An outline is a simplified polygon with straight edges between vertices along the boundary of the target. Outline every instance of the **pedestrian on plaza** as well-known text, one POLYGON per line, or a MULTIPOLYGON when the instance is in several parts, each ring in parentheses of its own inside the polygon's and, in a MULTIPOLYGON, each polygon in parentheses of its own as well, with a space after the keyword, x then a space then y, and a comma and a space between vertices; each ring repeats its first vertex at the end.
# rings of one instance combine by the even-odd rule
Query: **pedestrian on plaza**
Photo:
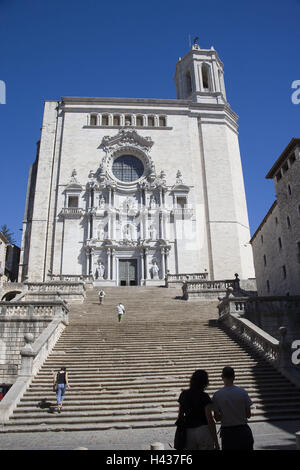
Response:
POLYGON ((98 293, 99 300, 100 306, 103 302, 105 294, 106 295, 104 291, 101 289, 98 293))
POLYGON ((53 380, 54 386, 56 386, 57 410, 60 414, 62 407, 62 403, 64 399, 65 395, 66 388, 70 389, 70 386, 68 380, 68 374, 65 366, 62 366, 59 371, 55 375, 54 373, 53 380))
POLYGON ((204 391, 207 387, 209 383, 208 375, 205 370, 196 370, 191 377, 189 389, 182 391, 179 397, 179 411, 176 425, 185 429, 185 442, 182 450, 219 450, 219 445, 216 431, 216 427, 212 412, 212 401, 208 394, 204 391))
POLYGON ((125 313, 125 308, 123 304, 121 303, 120 302, 117 306, 118 321, 121 322, 122 318, 125 313))
POLYGON ((234 385, 235 373, 233 367, 224 367, 222 374, 222 379, 224 383, 224 387, 219 390, 213 395, 214 415, 216 421, 221 421, 221 431, 220 433, 222 445, 222 450, 253 450, 254 439, 250 428, 246 421, 251 417, 251 405, 253 404, 247 392, 242 388, 234 385))

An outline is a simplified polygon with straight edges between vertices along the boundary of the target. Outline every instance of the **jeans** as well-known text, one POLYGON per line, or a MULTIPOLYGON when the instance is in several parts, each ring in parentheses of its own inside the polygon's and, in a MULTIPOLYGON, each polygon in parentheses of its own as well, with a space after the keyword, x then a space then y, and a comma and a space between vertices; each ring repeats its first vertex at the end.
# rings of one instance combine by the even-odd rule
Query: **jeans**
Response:
POLYGON ((64 397, 66 389, 66 384, 58 384, 58 388, 56 394, 57 401, 57 405, 60 405, 64 399, 64 397))

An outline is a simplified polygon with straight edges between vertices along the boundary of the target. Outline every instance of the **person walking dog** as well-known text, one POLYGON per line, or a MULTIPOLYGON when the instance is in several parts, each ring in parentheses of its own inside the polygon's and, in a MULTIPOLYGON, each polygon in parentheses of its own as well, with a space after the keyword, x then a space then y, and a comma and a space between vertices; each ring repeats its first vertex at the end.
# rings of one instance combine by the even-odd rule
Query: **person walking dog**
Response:
POLYGON ((56 375, 55 373, 53 379, 54 386, 56 390, 57 408, 57 410, 60 414, 62 407, 62 403, 64 399, 65 395, 66 388, 70 389, 70 386, 68 380, 68 374, 65 366, 62 366, 56 375))

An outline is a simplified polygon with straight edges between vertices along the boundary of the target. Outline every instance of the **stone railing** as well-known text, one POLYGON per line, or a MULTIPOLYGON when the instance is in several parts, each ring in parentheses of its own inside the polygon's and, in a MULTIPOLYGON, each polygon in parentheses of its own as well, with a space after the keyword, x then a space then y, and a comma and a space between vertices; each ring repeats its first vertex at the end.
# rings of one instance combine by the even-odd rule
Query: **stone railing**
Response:
POLYGON ((223 280, 205 280, 201 281, 189 280, 184 283, 182 287, 183 295, 184 300, 198 299, 199 300, 219 300, 230 295, 237 297, 247 296, 256 296, 257 294, 256 290, 243 290, 240 285, 245 285, 248 289, 249 285, 253 289, 256 285, 255 280, 248 279, 246 280, 240 280, 237 273, 235 273, 235 279, 223 280))
POLYGON ((218 300, 218 297, 226 295, 228 288, 234 288, 236 280, 219 280, 211 281, 207 280, 203 281, 192 281, 185 281, 182 287, 183 295, 183 299, 188 300, 196 299, 199 300, 201 299, 206 300, 218 300))
POLYGON ((23 396, 28 387, 53 348, 60 336, 62 332, 68 324, 68 310, 63 302, 60 306, 56 305, 56 312, 55 316, 48 326, 43 331, 34 342, 34 335, 30 333, 24 334, 25 346, 20 350, 21 358, 21 366, 17 379, 13 385, 0 403, 0 425, 7 422, 23 396))
POLYGON ((86 289, 84 281, 49 281, 47 282, 26 282, 27 290, 26 300, 40 301, 43 300, 63 300, 69 302, 83 302, 86 295, 86 289))
POLYGON ((82 208, 63 208, 60 213, 61 216, 67 218, 80 218, 85 214, 85 210, 82 208))
POLYGON ((165 286, 168 287, 181 287, 185 281, 198 281, 207 280, 208 276, 208 272, 204 272, 203 273, 199 273, 177 274, 172 274, 168 273, 165 278, 165 286))
POLYGON ((188 219, 192 217, 194 213, 194 212, 193 208, 175 208, 171 210, 171 215, 172 213, 175 219, 181 218, 188 219))
POLYGON ((65 302, 57 301, 49 301, 37 302, 33 303, 30 301, 24 301, 20 302, 0 302, 0 319, 11 320, 22 320, 28 318, 31 320, 38 319, 38 320, 45 319, 50 320, 57 315, 61 316, 61 309, 66 310, 67 308, 65 302))
POLYGON ((229 312, 221 316, 220 320, 234 335, 243 340, 257 350, 263 353, 264 357, 273 363, 280 363, 280 342, 265 332, 248 320, 240 317, 235 313, 229 312))
POLYGON ((85 282, 90 282, 94 280, 94 276, 92 274, 90 275, 79 275, 69 274, 59 275, 49 274, 48 276, 50 280, 51 281, 55 281, 74 282, 78 282, 82 281, 85 282))
POLYGON ((284 325, 277 328, 277 333, 278 339, 272 336, 267 332, 245 317, 248 309, 248 304, 252 304, 253 298, 239 298, 229 297, 221 301, 218 307, 219 311, 219 322, 236 337, 241 340, 246 342, 253 349, 260 354, 287 378, 300 388, 300 371, 299 367, 294 366, 291 359, 292 353, 291 344, 287 340, 287 329, 284 325))

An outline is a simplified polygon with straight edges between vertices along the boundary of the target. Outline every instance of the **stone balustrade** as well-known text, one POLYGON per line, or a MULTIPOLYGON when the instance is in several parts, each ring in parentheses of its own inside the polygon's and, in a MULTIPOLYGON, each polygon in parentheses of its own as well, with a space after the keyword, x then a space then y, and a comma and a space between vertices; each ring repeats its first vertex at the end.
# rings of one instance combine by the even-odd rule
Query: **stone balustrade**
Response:
POLYGON ((37 282, 26 282, 27 290, 26 300, 38 301, 51 300, 63 300, 71 303, 74 302, 83 302, 86 295, 86 287, 84 281, 59 281, 37 282))
POLYGON ((13 385, 0 403, 0 424, 7 422, 33 379, 55 345, 62 332, 68 324, 68 310, 64 302, 55 305, 55 316, 48 325, 35 340, 33 333, 26 333, 23 338, 25 345, 20 351, 21 359, 21 367, 17 379, 13 385))
POLYGON ((194 299, 201 300, 217 300, 221 296, 225 296, 229 287, 235 289, 236 285, 236 279, 234 280, 209 280, 197 281, 191 280, 185 281, 182 287, 183 295, 183 300, 190 300, 194 299))
POLYGON ((61 216, 67 218, 80 218, 85 214, 85 210, 82 208, 74 208, 68 207, 70 208, 63 208, 60 213, 61 216))
MULTIPOLYGON (((228 312, 221 315, 220 319, 225 326, 237 337, 245 341, 254 348, 263 354, 266 359, 275 364, 280 364, 280 342, 258 327, 248 320, 240 317, 239 314, 228 312)), ((236 305, 234 305, 230 310, 235 310, 236 305)))
POLYGON ((265 359, 272 363, 274 367, 297 386, 300 387, 300 368, 292 363, 292 355, 291 342, 287 340, 287 329, 284 325, 277 328, 277 338, 273 336, 263 329, 258 326, 246 317, 250 306, 250 311, 256 301, 257 303, 257 298, 243 298, 227 297, 221 301, 218 306, 219 312, 219 322, 236 337, 246 342, 252 348, 262 355, 265 359))
POLYGON ((208 276, 208 272, 204 272, 202 273, 198 273, 176 274, 172 274, 168 273, 165 278, 165 286, 168 287, 181 287, 185 281, 192 281, 207 280, 208 276))
POLYGON ((33 303, 30 301, 24 301, 20 302, 0 302, 0 317, 1 321, 8 320, 18 321, 28 317, 31 320, 37 319, 38 320, 50 319, 57 315, 61 315, 61 312, 65 313, 67 309, 65 302, 55 301, 49 301, 37 302, 33 303))

